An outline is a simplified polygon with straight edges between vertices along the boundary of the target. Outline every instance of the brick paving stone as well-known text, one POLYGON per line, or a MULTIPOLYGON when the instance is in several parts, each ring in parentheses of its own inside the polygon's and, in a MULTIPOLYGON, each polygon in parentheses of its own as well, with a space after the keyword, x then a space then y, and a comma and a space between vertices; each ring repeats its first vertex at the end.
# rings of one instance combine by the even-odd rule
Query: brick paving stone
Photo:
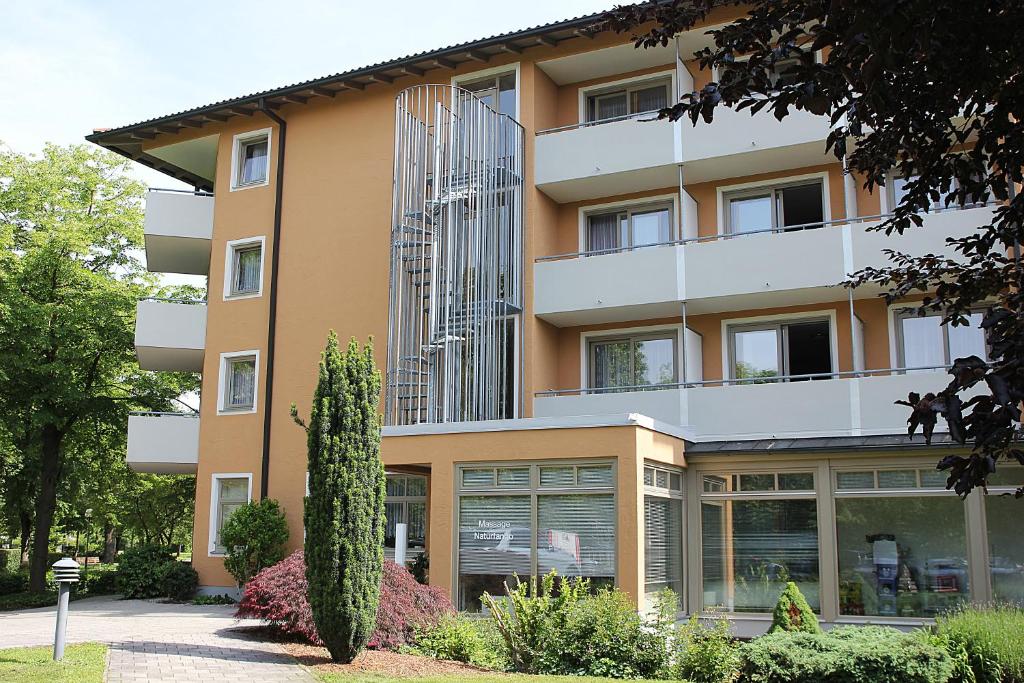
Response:
MULTIPOLYGON (((110 646, 105 680, 109 683, 133 683, 137 681, 186 682, 219 680, 225 683, 231 681, 279 683, 292 682, 312 683, 315 679, 277 644, 252 640, 239 627, 258 625, 256 621, 233 619, 233 606, 164 604, 154 601, 126 600, 104 597, 72 601, 68 622, 68 642, 105 642, 110 646)), ((55 619, 55 607, 0 613, 0 648, 17 647, 52 644, 55 619)))

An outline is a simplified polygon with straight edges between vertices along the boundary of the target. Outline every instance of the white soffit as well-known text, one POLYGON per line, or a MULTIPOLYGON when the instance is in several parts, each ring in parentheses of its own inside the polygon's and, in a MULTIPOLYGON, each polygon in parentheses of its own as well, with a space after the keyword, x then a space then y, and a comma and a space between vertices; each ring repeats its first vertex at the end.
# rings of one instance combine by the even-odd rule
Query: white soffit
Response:
POLYGON ((675 46, 670 43, 667 47, 635 48, 632 42, 623 45, 585 52, 540 62, 537 64, 556 84, 560 85, 611 76, 663 65, 675 65, 675 46))
POLYGON ((147 154, 194 174, 212 183, 215 179, 218 140, 220 134, 215 134, 155 148, 145 150, 147 154))

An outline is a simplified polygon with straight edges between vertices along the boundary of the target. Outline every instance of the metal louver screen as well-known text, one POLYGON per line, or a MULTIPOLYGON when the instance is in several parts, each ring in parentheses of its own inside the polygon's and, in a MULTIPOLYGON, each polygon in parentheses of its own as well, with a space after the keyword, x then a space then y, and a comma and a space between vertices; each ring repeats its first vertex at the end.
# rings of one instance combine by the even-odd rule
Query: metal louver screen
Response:
POLYGON ((679 595, 682 590, 682 500, 648 496, 645 499, 645 571, 646 593, 654 593, 668 587, 679 595))
POLYGON ((562 576, 615 577, 615 507, 613 494, 569 494, 565 495, 543 495, 538 498, 538 527, 537 531, 538 573, 543 575, 553 568, 562 576))
POLYGON ((531 496, 464 496, 460 499, 459 520, 459 573, 463 575, 471 574, 490 575, 512 575, 527 576, 531 574, 531 496))

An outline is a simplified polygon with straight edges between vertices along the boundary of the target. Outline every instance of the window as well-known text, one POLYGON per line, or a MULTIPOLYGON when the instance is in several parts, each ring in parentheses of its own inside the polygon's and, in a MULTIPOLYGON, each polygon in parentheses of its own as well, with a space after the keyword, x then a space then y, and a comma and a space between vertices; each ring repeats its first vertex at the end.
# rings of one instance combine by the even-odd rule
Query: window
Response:
POLYGON ((983 316, 982 311, 971 313, 968 317, 969 325, 954 326, 950 324, 942 324, 943 315, 937 313, 921 316, 910 310, 898 310, 895 314, 899 366, 905 368, 932 368, 951 364, 955 359, 974 355, 986 361, 988 357, 984 330, 980 327, 983 316))
MULTIPOLYGON (((904 199, 908 192, 908 185, 920 180, 920 176, 916 174, 905 176, 897 171, 890 173, 888 182, 885 190, 886 194, 885 198, 888 202, 887 212, 892 212, 904 199)), ((929 205, 925 211, 946 209, 945 199, 946 191, 940 196, 932 196, 929 200, 929 205)), ((970 208, 984 205, 990 198, 987 192, 984 197, 980 197, 977 203, 965 200, 956 204, 951 204, 949 208, 970 208)), ((960 183, 954 178, 951 191, 955 191, 961 187, 960 183)), ((972 174, 977 181, 982 182, 984 177, 980 174, 972 174)))
POLYGON ((678 470, 659 467, 645 466, 644 471, 644 488, 645 593, 649 609, 654 606, 654 600, 658 593, 666 589, 672 590, 681 601, 683 594, 683 512, 682 473, 678 470))
POLYGON ((676 364, 676 335, 674 332, 601 338, 589 341, 590 387, 596 389, 606 389, 620 387, 644 387, 675 383, 677 375, 676 364))
POLYGON ((463 89, 473 93, 479 99, 496 111, 514 118, 517 116, 516 105, 516 72, 512 72, 488 77, 457 84, 463 89))
POLYGON ((602 252, 647 245, 660 244, 670 241, 673 233, 672 222, 672 205, 664 205, 646 206, 588 214, 586 218, 587 231, 586 236, 586 250, 602 252))
POLYGON ((965 504, 954 494, 943 489, 945 476, 932 470, 906 468, 836 472, 835 505, 838 558, 840 614, 861 616, 932 617, 969 599, 966 541, 965 504))
POLYGON ((224 554, 227 549, 221 544, 220 533, 224 524, 236 510, 249 502, 251 493, 251 474, 228 474, 222 475, 214 474, 212 484, 211 529, 210 554, 224 554))
POLYGON ((481 593, 504 594, 504 584, 514 585, 515 577, 540 576, 555 568, 560 576, 587 576, 596 587, 613 585, 615 576, 615 479, 613 465, 602 463, 565 465, 476 465, 460 468, 456 480, 459 484, 457 519, 459 527, 457 556, 459 609, 479 612, 481 593))
POLYGON ((234 153, 232 175, 232 189, 243 189, 249 187, 266 185, 268 181, 270 138, 270 129, 266 129, 234 136, 234 153))
POLYGON ((227 251, 225 281, 225 298, 257 296, 262 293, 263 249, 264 241, 261 237, 249 239, 232 241, 227 244, 227 251))
POLYGON ((723 196, 726 230, 727 234, 740 234, 765 231, 784 231, 822 227, 822 223, 826 218, 823 180, 813 179, 773 186, 766 186, 725 192, 723 196))
POLYGON ((409 555, 421 554, 425 548, 427 525, 426 505, 427 499, 427 480, 425 476, 397 474, 389 474, 387 476, 385 505, 386 515, 385 544, 386 553, 392 558, 396 544, 396 524, 401 523, 407 524, 407 538, 409 555))
POLYGON ((1000 464, 995 474, 990 477, 988 490, 984 495, 984 504, 988 544, 990 577, 993 601, 1004 603, 1013 603, 1024 607, 1024 544, 1020 543, 1020 533, 1019 514, 1021 502, 1011 494, 1024 484, 1024 468, 1006 463, 1000 464))
POLYGON ((256 351, 221 354, 221 386, 220 409, 221 413, 248 413, 255 412, 255 404, 257 384, 257 365, 258 355, 256 351))
POLYGON ((723 609, 730 612, 771 612, 787 581, 796 582, 813 609, 820 610, 817 511, 813 472, 779 473, 703 474, 701 506, 703 609, 723 609))
POLYGON ((752 379, 767 381, 780 376, 802 376, 787 381, 828 378, 832 370, 832 355, 829 319, 798 321, 729 326, 728 331, 731 379, 752 379))
POLYGON ((659 79, 655 81, 646 81, 620 86, 587 95, 586 108, 586 122, 593 123, 634 115, 657 111, 668 106, 671 79, 659 79))

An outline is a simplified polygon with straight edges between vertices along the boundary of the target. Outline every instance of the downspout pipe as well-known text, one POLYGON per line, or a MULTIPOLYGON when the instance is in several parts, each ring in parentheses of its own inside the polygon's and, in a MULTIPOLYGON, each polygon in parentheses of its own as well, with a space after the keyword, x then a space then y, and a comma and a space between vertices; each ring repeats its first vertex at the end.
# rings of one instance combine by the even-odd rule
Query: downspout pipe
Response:
POLYGON ((270 456, 270 443, 272 419, 274 367, 275 357, 279 267, 281 248, 281 229, 283 188, 287 126, 286 121, 267 106, 265 99, 261 98, 258 104, 258 110, 265 114, 269 119, 278 125, 277 157, 275 187, 273 234, 269 297, 269 307, 266 362, 266 376, 264 386, 264 411, 260 489, 260 501, 268 497, 270 456))

